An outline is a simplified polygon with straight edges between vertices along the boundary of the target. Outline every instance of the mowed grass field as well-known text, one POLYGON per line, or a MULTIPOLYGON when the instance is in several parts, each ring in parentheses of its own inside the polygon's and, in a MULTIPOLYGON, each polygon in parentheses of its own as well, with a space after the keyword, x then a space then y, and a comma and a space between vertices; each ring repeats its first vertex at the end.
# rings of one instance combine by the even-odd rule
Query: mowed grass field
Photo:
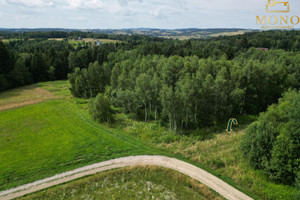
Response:
POLYGON ((118 169, 93 175, 86 178, 82 179, 58 186, 32 194, 18 199, 21 200, 57 199, 73 200, 74 199, 80 199, 84 200, 89 199, 121 199, 132 200, 141 199, 145 200, 156 199, 165 199, 196 200, 208 199, 213 200, 219 200, 224 199, 206 186, 183 175, 174 171, 168 169, 148 166, 140 166, 138 167, 134 167, 118 169))
MULTIPOLYGON (((125 156, 147 154, 159 154, 159 152, 142 143, 137 139, 128 135, 121 131, 114 130, 105 125, 101 125, 93 121, 88 113, 86 102, 82 105, 80 100, 73 99, 69 96, 68 85, 67 81, 37 84, 31 87, 36 88, 38 87, 43 88, 52 93, 58 99, 49 99, 39 103, 2 111, 0 113, 0 191, 57 174, 58 173, 73 169, 90 164, 125 156)), ((7 97, 15 91, 9 91, 0 95, 2 97, 7 97)), ((27 92, 33 97, 32 92, 27 92)), ((29 96, 26 100, 30 100, 29 96)))

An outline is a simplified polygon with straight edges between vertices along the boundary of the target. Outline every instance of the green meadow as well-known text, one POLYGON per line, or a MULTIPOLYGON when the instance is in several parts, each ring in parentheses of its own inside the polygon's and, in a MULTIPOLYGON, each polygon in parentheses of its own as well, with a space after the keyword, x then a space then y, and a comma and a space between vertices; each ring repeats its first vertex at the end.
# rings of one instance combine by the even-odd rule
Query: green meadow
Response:
POLYGON ((54 93, 60 99, 48 100, 40 103, 18 108, 8 110, 0 112, 0 191, 57 174, 58 173, 73 169, 90 164, 125 156, 147 154, 158 154, 158 151, 154 150, 133 137, 129 136, 122 132, 112 129, 107 125, 101 125, 93 121, 90 117, 86 108, 86 102, 82 104, 82 101, 67 98, 67 82, 54 82, 52 83, 44 83, 39 85, 54 93), (61 88, 66 88, 59 91, 55 91, 55 86, 61 86, 61 88))
MULTIPOLYGON (((135 121, 125 114, 117 114, 117 121, 114 125, 104 124, 99 124, 93 121, 88 112, 88 100, 72 97, 68 88, 70 87, 68 81, 56 81, 40 83, 8 91, 0 94, 0 107, 5 106, 13 102, 17 103, 30 102, 36 98, 40 98, 41 92, 47 94, 42 102, 6 110, 0 112, 0 191, 54 175, 63 172, 91 164, 115 158, 134 155, 155 155, 160 154, 171 155, 201 167, 234 186, 241 191, 257 199, 276 199, 289 200, 294 198, 297 191, 296 187, 273 183, 259 171, 252 169, 241 156, 239 149, 239 145, 245 129, 251 122, 256 120, 256 116, 246 116, 238 118, 240 125, 234 127, 234 133, 228 134, 221 132, 219 128, 203 129, 189 135, 172 133, 165 127, 153 122, 148 123, 135 121)), ((152 193, 155 199, 161 199, 160 194, 165 192, 178 199, 184 199, 181 195, 194 199, 221 199, 214 192, 202 185, 177 173, 170 172, 170 170, 153 168, 146 168, 124 169, 105 172, 35 193, 23 199, 85 199, 87 194, 92 198, 96 196, 105 197, 112 193, 112 199, 134 199, 133 195, 143 190, 141 198, 150 199, 152 193), (143 184, 149 182, 155 183, 157 187, 150 187, 148 194, 143 184), (94 187, 104 180, 108 180, 107 185, 100 190, 94 187), (130 187, 130 190, 119 191, 123 187, 130 187), (116 181, 116 175, 122 178, 116 181), (128 195, 126 191, 132 191, 128 195), (134 183, 139 183, 134 187, 134 183), (188 192, 192 196, 187 196, 188 192)))

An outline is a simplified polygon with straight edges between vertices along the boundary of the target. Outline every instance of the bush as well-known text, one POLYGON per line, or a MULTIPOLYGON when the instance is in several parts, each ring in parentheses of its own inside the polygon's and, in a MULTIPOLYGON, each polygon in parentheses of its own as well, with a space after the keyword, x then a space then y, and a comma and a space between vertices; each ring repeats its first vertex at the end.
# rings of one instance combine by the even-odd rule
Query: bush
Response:
POLYGON ((106 73, 103 69, 103 68, 97 61, 94 63, 90 63, 88 68, 86 69, 75 68, 73 73, 69 74, 68 76, 71 86, 70 90, 73 96, 81 98, 87 98, 94 97, 99 93, 104 92, 107 81, 106 73))
POLYGON ((92 116, 94 120, 101 123, 105 122, 112 123, 115 121, 114 117, 114 113, 110 105, 109 99, 102 94, 98 94, 96 98, 90 100, 89 109, 92 116))
POLYGON ((279 104, 270 106, 267 112, 261 114, 257 122, 253 123, 246 131, 246 133, 241 143, 241 150, 243 155, 254 168, 263 170, 272 180, 288 184, 292 184, 295 182, 300 163, 300 92, 290 91, 284 94, 283 98, 279 100, 279 104))

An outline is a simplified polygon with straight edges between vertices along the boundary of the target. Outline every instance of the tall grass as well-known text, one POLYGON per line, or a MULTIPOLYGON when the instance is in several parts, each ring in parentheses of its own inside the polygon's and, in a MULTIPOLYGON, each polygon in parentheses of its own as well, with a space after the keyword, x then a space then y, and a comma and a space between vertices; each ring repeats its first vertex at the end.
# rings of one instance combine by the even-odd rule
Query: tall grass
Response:
POLYGON ((212 133, 213 130, 207 129, 198 130, 194 131, 188 135, 183 135, 173 132, 169 132, 167 128, 163 127, 158 124, 153 122, 147 123, 135 121, 122 114, 118 116, 119 122, 118 128, 122 129, 129 134, 137 137, 151 144, 155 147, 188 160, 211 171, 227 182, 233 185, 239 189, 249 193, 258 199, 275 200, 290 200, 294 199, 297 191, 296 187, 281 184, 277 184, 271 181, 259 171, 255 170, 248 165, 241 155, 239 147, 245 129, 250 121, 256 120, 256 116, 241 116, 239 121, 240 125, 234 127, 234 132, 229 134, 225 132, 226 123, 223 130, 224 131, 212 133))
POLYGON ((130 200, 143 199, 169 199, 176 200, 174 199, 187 200, 200 200, 204 199, 219 200, 223 199, 216 193, 211 190, 206 186, 181 174, 168 169, 145 166, 141 166, 139 167, 135 167, 119 169, 101 173, 95 175, 52 188, 21 198, 19 200, 36 199, 66 199, 64 200, 73 199, 123 199, 130 200))

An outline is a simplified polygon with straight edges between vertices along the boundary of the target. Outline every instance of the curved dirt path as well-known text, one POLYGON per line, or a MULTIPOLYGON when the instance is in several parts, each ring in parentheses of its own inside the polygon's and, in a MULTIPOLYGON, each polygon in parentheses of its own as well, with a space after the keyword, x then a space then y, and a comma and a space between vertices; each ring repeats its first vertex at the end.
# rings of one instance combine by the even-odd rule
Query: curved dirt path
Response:
POLYGON ((164 156, 131 156, 129 157, 119 158, 91 165, 74 170, 70 171, 60 174, 15 188, 8 190, 0 192, 0 200, 6 200, 15 198, 50 187, 70 181, 76 179, 89 175, 108 170, 118 168, 136 165, 150 165, 168 168, 180 172, 193 178, 206 185, 214 190, 227 199, 234 200, 252 200, 252 199, 220 179, 205 171, 197 167, 190 164, 173 158, 169 158, 164 156))

